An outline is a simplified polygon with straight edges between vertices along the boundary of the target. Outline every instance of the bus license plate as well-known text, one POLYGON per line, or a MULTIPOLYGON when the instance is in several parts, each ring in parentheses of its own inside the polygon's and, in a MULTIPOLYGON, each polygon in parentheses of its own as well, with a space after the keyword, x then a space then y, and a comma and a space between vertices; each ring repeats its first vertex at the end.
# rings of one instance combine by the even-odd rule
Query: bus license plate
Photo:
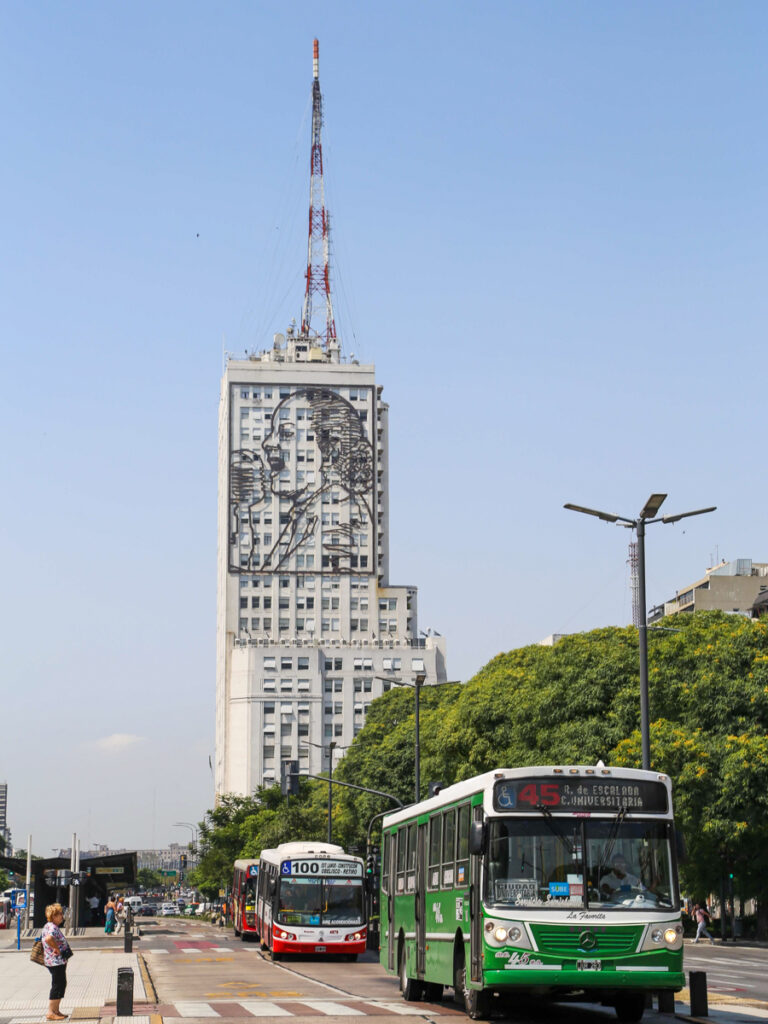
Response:
POLYGON ((322 945, 316 945, 314 948, 316 952, 320 953, 322 952, 326 952, 326 946, 322 945))
POLYGON ((577 970, 584 971, 600 971, 602 968, 602 964, 601 960, 578 960, 576 964, 577 970))

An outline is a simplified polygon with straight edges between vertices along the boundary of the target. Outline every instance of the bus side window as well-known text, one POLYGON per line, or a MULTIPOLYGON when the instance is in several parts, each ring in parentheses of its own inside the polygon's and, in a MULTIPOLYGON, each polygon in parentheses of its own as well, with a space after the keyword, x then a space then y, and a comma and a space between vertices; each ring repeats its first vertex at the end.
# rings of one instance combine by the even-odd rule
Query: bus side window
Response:
POLYGON ((411 892, 415 891, 416 869, 416 847, 417 825, 415 822, 408 825, 408 839, 407 862, 406 868, 407 872, 406 877, 406 891, 411 892))
POLYGON ((406 827, 402 826, 398 829, 397 836, 397 851, 396 868, 397 872, 396 889, 397 894, 405 891, 406 840, 406 827))
POLYGON ((440 814, 436 814, 430 819, 429 834, 429 850, 427 880, 427 889, 439 889, 440 883, 441 843, 441 828, 442 818, 440 814))
POLYGON ((455 838, 455 809, 450 809, 443 814, 442 859, 442 870, 441 887, 446 888, 453 888, 454 884, 455 838))
POLYGON ((469 803, 458 808, 457 844, 456 885, 469 885, 469 846, 470 812, 469 803))
POLYGON ((382 837, 382 854, 381 877, 381 888, 383 892, 389 894, 389 875, 390 853, 390 846, 391 836, 385 832, 382 837))

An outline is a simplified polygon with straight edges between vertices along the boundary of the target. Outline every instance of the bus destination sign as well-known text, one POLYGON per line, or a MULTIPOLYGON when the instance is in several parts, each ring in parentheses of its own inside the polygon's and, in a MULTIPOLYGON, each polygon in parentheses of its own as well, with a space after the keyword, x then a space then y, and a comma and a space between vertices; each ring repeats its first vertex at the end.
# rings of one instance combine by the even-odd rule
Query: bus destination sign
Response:
POLYGON ((289 875, 295 877, 329 877, 340 878, 362 876, 362 864, 353 860, 317 859, 284 860, 281 865, 281 876, 289 875))
POLYGON ((495 810, 508 813, 527 813, 543 809, 551 812, 584 813, 617 812, 622 809, 636 813, 665 813, 668 809, 667 790, 663 783, 657 781, 596 777, 537 777, 509 779, 497 782, 494 788, 493 803, 495 810))

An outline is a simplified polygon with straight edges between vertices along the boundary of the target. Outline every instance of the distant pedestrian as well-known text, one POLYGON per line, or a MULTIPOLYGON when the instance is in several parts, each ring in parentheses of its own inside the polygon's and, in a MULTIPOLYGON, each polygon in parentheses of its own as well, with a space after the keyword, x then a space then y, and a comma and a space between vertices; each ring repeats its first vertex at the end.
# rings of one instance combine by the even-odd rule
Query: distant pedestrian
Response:
POLYGON ((695 904, 693 908, 692 916, 697 925, 697 932, 693 943, 698 943, 701 936, 708 938, 710 943, 714 945, 714 939, 707 929, 707 924, 711 921, 711 917, 705 906, 695 904))
POLYGON ((116 922, 115 933, 118 934, 123 927, 123 924, 125 920, 125 907, 122 895, 115 896, 115 912, 116 922))
POLYGON ((104 930, 106 934, 112 934, 115 929, 116 923, 116 904, 113 898, 111 896, 105 907, 105 925, 104 930))
POLYGON ((89 923, 96 926, 99 922, 99 909, 100 901, 99 897, 95 892, 88 899, 88 903, 90 911, 90 916, 89 923))
POLYGON ((70 947, 60 928, 65 919, 62 905, 55 903, 46 907, 45 913, 47 922, 43 928, 42 935, 44 954, 44 963, 51 975, 52 981, 49 997, 48 1021, 64 1021, 68 1016, 60 1012, 60 1003, 65 993, 67 985, 66 972, 67 961, 72 954, 70 947))

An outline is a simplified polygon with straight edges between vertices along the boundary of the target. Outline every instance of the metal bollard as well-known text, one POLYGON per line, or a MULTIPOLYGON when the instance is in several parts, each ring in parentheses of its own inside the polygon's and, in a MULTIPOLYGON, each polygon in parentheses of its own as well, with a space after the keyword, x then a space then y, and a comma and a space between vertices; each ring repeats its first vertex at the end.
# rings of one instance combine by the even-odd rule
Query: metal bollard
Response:
POLYGON ((124 952, 132 952, 133 939, 133 935, 131 929, 127 926, 124 931, 124 952))
POLYGON ((692 1017, 708 1017, 707 979, 705 971, 689 971, 689 978, 690 1002, 690 1012, 692 1017))
POLYGON ((117 978, 116 1016, 132 1016, 133 1012, 133 995, 134 973, 132 968, 126 967, 118 968, 117 978))
POLYGON ((675 993, 667 990, 658 992, 658 1013, 674 1014, 675 1010, 675 993))

